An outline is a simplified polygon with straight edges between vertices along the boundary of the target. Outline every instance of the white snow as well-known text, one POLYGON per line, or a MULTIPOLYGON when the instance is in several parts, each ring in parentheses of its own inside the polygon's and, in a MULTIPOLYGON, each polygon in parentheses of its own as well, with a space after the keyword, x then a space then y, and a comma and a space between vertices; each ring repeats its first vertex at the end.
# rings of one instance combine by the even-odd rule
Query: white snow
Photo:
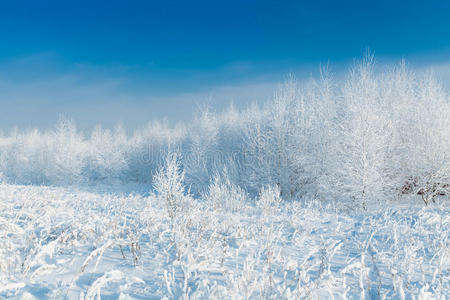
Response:
POLYGON ((95 299, 99 297, 128 299, 191 298, 289 298, 296 299, 304 297, 341 299, 362 297, 383 298, 428 298, 445 299, 450 293, 449 272, 449 243, 450 213, 444 202, 426 207, 414 200, 406 207, 394 204, 387 208, 374 209, 369 212, 348 210, 318 204, 282 203, 271 214, 267 213, 268 192, 263 193, 263 207, 249 201, 238 210, 211 207, 210 202, 194 198, 176 211, 175 216, 154 194, 121 194, 119 189, 112 187, 90 192, 67 188, 10 185, 2 184, 0 188, 0 202, 3 208, 0 214, 0 298, 14 298, 95 299))

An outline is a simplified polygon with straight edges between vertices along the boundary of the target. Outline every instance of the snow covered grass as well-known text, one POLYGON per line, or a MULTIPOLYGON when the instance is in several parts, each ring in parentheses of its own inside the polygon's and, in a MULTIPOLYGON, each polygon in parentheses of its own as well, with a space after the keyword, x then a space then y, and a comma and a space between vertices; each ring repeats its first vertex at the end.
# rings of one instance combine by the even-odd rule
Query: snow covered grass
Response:
MULTIPOLYGON (((0 190, 0 298, 32 298, 79 299, 114 298, 127 299, 190 298, 265 298, 276 299, 321 298, 352 299, 356 298, 445 299, 450 294, 449 261, 450 212, 444 201, 425 207, 408 199, 383 208, 371 208, 369 212, 361 210, 350 210, 312 200, 307 202, 280 202, 277 188, 265 188, 256 199, 246 199, 237 210, 227 206, 215 207, 210 199, 193 199, 177 202, 177 211, 169 210, 159 196, 152 193, 122 194, 117 190, 89 192, 72 188, 56 188, 10 185, 2 184, 0 190)), ((222 192, 223 196, 235 194, 222 192)))

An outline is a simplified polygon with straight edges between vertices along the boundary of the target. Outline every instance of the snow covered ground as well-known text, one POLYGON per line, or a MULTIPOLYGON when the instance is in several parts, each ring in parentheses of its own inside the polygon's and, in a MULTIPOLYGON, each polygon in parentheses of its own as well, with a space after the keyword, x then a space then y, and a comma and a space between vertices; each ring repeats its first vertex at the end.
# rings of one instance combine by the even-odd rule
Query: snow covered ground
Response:
POLYGON ((427 207, 418 199, 404 199, 397 203, 362 211, 322 204, 314 201, 278 203, 276 192, 268 190, 257 199, 235 202, 231 198, 221 202, 185 197, 172 207, 150 192, 150 186, 139 185, 114 188, 106 186, 89 188, 24 186, 0 184, 0 298, 25 299, 110 299, 210 298, 231 299, 247 298, 296 299, 302 298, 323 299, 445 299, 450 297, 449 257, 450 211, 447 198, 427 207))

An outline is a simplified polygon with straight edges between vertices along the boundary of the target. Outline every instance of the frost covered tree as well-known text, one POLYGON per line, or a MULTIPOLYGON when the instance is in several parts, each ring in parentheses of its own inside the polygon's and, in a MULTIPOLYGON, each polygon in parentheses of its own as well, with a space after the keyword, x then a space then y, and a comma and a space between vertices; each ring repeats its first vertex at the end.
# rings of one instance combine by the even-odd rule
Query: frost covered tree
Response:
POLYGON ((77 131, 76 127, 72 121, 66 118, 61 118, 57 126, 48 138, 49 150, 47 153, 42 153, 42 155, 47 156, 48 165, 47 172, 47 177, 50 182, 58 184, 68 184, 79 183, 84 180, 82 172, 84 161, 89 149, 85 145, 83 136, 77 131))
POLYGON ((158 197, 166 206, 170 217, 173 218, 180 209, 184 203, 185 193, 184 178, 185 172, 181 169, 180 158, 180 154, 177 152, 169 152, 166 156, 164 164, 156 173, 153 178, 153 185, 158 197))
POLYGON ((147 183, 151 181, 153 173, 158 170, 168 151, 175 149, 180 147, 181 140, 185 138, 186 129, 179 127, 172 128, 168 126, 167 122, 154 121, 149 123, 145 127, 135 130, 131 137, 128 139, 126 157, 127 157, 128 167, 125 173, 126 179, 130 181, 141 182, 147 183))
POLYGON ((309 150, 309 141, 306 137, 310 129, 309 115, 306 111, 305 98, 295 78, 291 77, 288 81, 278 89, 274 100, 261 110, 254 109, 254 114, 258 116, 253 123, 249 123, 245 129, 244 144, 245 163, 248 173, 246 184, 256 192, 263 186, 274 184, 280 188, 283 195, 288 198, 294 197, 308 180, 309 176, 304 167, 306 160, 304 158, 309 150))
POLYGON ((427 204, 438 195, 449 195, 450 189, 450 101, 447 95, 443 92, 442 88, 430 74, 426 74, 419 82, 420 88, 418 91, 418 100, 416 106, 416 118, 415 136, 408 148, 408 153, 413 159, 409 159, 409 171, 414 181, 415 192, 422 195, 423 201, 427 204))
POLYGON ((102 129, 102 126, 97 126, 92 132, 90 140, 90 160, 86 170, 89 174, 90 180, 95 181, 117 179, 121 178, 128 165, 126 156, 127 144, 127 138, 122 126, 118 126, 114 133, 107 129, 102 129))
POLYGON ((217 155, 221 154, 217 148, 218 126, 218 121, 216 115, 207 108, 203 109, 205 110, 200 111, 193 121, 190 127, 190 132, 189 139, 186 146, 186 154, 184 158, 184 162, 186 173, 186 178, 188 182, 193 188, 195 192, 201 192, 203 188, 207 186, 210 179, 213 176, 217 155))
POLYGON ((335 153, 330 158, 336 161, 330 163, 331 175, 332 179, 330 188, 335 195, 341 199, 352 199, 366 210, 369 200, 382 198, 385 177, 383 173, 385 151, 390 128, 390 122, 385 116, 379 94, 378 81, 374 75, 373 66, 373 56, 368 54, 361 63, 353 68, 342 90, 343 104, 343 113, 336 125, 336 129, 339 133, 334 149, 335 153))

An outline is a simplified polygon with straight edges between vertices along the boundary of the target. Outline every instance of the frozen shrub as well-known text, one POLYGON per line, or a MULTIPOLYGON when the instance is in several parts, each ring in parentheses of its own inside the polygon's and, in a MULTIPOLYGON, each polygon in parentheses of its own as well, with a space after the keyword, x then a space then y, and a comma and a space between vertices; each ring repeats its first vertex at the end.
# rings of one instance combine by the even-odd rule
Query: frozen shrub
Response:
POLYGON ((228 177, 226 168, 222 174, 215 173, 217 174, 214 176, 204 197, 209 204, 211 208, 216 209, 222 209, 226 211, 234 212, 239 211, 245 202, 247 198, 247 194, 243 189, 236 185, 230 182, 230 180, 228 177))
POLYGON ((185 196, 184 175, 184 171, 181 170, 180 159, 180 154, 177 152, 169 152, 166 157, 164 164, 154 176, 153 179, 153 186, 158 195, 159 199, 165 203, 170 217, 173 218, 181 208, 183 204, 185 196))
POLYGON ((279 186, 276 185, 274 186, 263 187, 260 192, 258 201, 258 205, 266 215, 270 215, 277 212, 278 209, 282 199, 281 200, 280 190, 279 186))

